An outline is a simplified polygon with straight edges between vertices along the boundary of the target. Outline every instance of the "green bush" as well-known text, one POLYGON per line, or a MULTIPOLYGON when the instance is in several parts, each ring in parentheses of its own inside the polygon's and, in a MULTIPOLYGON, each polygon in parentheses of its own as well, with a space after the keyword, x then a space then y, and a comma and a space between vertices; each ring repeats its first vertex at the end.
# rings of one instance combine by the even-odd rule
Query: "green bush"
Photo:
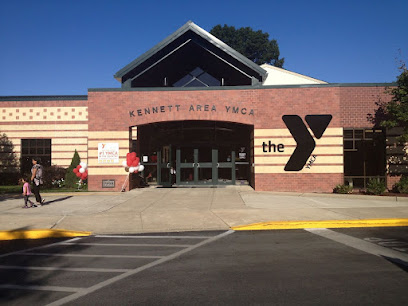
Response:
POLYGON ((61 183, 60 185, 56 184, 57 181, 64 182, 64 179, 66 175, 67 170, 64 168, 54 165, 49 167, 44 167, 43 175, 44 187, 47 188, 62 187, 61 183))
POLYGON ((384 182, 379 179, 370 179, 367 184, 366 193, 369 194, 375 195, 379 195, 383 194, 386 190, 386 186, 384 182))
POLYGON ((80 163, 80 158, 78 153, 76 149, 70 165, 66 172, 65 179, 65 187, 70 188, 76 188, 78 187, 77 183, 79 180, 79 179, 73 171, 73 169, 77 167, 80 163))
POLYGON ((0 173, 0 181, 1 185, 8 185, 10 186, 17 185, 20 178, 21 178, 21 174, 19 172, 15 172, 13 173, 0 173))
POLYGON ((333 193, 346 194, 348 194, 352 193, 353 187, 349 185, 339 184, 333 189, 333 193))
POLYGON ((404 175, 400 178, 400 181, 396 183, 393 187, 393 192, 404 193, 408 193, 408 176, 404 175))

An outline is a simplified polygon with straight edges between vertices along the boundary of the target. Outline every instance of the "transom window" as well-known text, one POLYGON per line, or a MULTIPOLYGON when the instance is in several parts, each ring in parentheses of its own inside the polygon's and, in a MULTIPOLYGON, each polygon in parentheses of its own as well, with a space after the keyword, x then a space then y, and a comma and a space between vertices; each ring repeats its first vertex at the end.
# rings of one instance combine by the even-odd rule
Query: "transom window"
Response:
POLYGON ((344 151, 356 151, 357 149, 358 144, 356 144, 360 141, 369 140, 373 140, 375 136, 382 135, 383 131, 382 130, 364 129, 345 129, 344 132, 344 151))
POLYGON ((185 76, 178 81, 173 84, 173 87, 201 87, 220 86, 221 82, 212 76, 201 69, 201 68, 198 67, 185 76))

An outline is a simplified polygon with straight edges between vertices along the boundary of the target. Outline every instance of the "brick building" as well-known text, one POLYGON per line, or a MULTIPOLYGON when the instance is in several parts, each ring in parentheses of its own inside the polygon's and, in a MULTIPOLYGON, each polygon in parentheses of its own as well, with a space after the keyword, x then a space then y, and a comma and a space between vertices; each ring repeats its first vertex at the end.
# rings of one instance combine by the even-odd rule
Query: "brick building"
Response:
POLYGON ((131 175, 128 189, 136 185, 140 174, 151 184, 182 186, 240 184, 249 184, 257 190, 312 192, 330 192, 335 185, 350 182, 362 188, 370 177, 386 178, 385 136, 383 131, 374 129, 366 117, 376 109, 375 101, 389 99, 384 92, 387 84, 332 84, 268 65, 258 66, 192 22, 189 22, 174 33, 116 73, 115 77, 121 84, 120 88, 88 89, 88 96, 30 96, 0 97, 0 131, 11 139, 24 168, 32 155, 41 156, 44 164, 68 167, 75 149, 89 166, 89 190, 120 190, 128 174, 122 165, 128 152, 135 151, 145 168, 144 172, 131 175))

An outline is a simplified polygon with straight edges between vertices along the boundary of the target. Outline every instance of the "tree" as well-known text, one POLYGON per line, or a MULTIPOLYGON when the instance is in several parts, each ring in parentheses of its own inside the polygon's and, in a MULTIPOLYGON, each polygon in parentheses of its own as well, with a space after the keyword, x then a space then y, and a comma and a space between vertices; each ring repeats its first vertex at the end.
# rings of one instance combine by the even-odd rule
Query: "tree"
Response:
POLYGON ((77 167, 80 163, 80 158, 78 153, 76 149, 75 150, 74 155, 72 159, 71 163, 68 169, 67 170, 65 177, 65 186, 69 188, 75 188, 77 187, 77 183, 79 180, 79 179, 73 171, 73 169, 77 167))
POLYGON ((254 62, 259 65, 266 63, 278 67, 282 67, 284 62, 284 58, 279 59, 280 52, 277 41, 274 39, 269 40, 269 33, 264 33, 260 30, 256 31, 249 27, 244 27, 237 29, 233 26, 229 26, 224 23, 224 26, 218 25, 214 26, 211 30, 210 33, 228 45, 254 62))
POLYGON ((18 167, 19 167, 15 152, 14 151, 14 146, 5 133, 0 134, 0 181, 4 184, 17 184, 17 177, 19 174, 18 167))
POLYGON ((398 190, 408 190, 408 166, 407 159, 408 129, 408 71, 405 64, 403 61, 400 67, 401 73, 397 78, 396 87, 386 89, 386 93, 390 95, 390 101, 385 101, 379 100, 376 104, 378 107, 374 114, 368 114, 368 120, 372 122, 376 127, 385 128, 387 129, 387 137, 389 140, 387 154, 388 174, 392 176, 403 176, 399 184, 402 186, 397 186, 398 190), (396 139, 394 143, 391 143, 392 139, 396 139))
POLYGON ((404 143, 408 142, 408 70, 406 66, 404 62, 400 68, 401 74, 397 78, 397 87, 388 90, 392 97, 390 102, 380 106, 383 118, 385 119, 380 122, 380 126, 388 128, 400 127, 403 129, 403 133, 399 138, 400 141, 404 143))

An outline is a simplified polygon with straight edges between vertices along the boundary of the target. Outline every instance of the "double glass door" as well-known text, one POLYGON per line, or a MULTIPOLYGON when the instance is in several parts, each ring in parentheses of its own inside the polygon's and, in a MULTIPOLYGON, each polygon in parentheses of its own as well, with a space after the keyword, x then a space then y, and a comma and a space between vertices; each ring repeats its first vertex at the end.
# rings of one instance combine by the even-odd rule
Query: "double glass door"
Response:
POLYGON ((219 150, 217 149, 205 147, 200 148, 184 147, 176 149, 176 185, 210 185, 231 184, 235 184, 235 151, 229 151, 228 157, 224 160, 220 160, 219 155, 219 150))
POLYGON ((164 146, 161 151, 158 162, 160 178, 158 178, 160 184, 164 186, 170 186, 174 184, 179 185, 212 185, 235 184, 236 177, 235 158, 235 151, 219 149, 208 147, 197 148, 191 147, 179 147, 172 150, 171 146, 164 146))

